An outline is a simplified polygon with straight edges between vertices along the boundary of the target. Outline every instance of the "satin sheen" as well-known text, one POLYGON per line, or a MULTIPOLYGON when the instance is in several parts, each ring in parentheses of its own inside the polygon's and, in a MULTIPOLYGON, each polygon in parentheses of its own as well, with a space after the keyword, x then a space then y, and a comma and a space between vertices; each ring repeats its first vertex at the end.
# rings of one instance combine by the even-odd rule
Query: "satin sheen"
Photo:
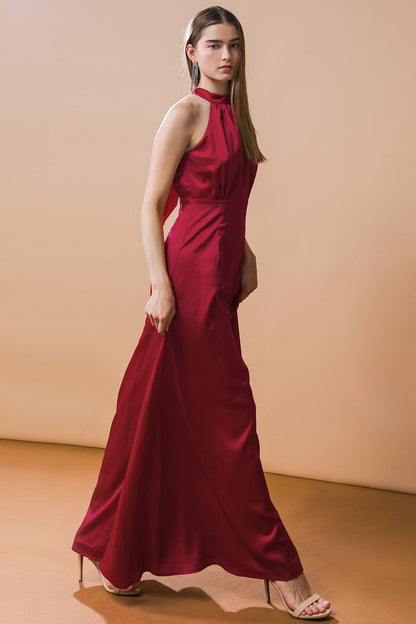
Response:
POLYGON ((124 588, 140 579, 145 570, 160 576, 195 572, 216 563, 232 574, 264 579, 290 580, 304 571, 297 552, 270 498, 262 467, 256 425, 256 408, 249 380, 249 371, 242 357, 237 314, 240 276, 243 262, 247 203, 258 167, 246 157, 232 113, 229 96, 211 92, 199 87, 192 92, 210 102, 210 116, 204 136, 194 149, 184 154, 177 168, 162 217, 163 223, 179 201, 179 213, 165 240, 166 263, 176 300, 176 313, 166 334, 161 335, 146 316, 143 331, 123 377, 99 475, 86 515, 74 538, 72 550, 99 561, 100 572, 116 587, 124 588))

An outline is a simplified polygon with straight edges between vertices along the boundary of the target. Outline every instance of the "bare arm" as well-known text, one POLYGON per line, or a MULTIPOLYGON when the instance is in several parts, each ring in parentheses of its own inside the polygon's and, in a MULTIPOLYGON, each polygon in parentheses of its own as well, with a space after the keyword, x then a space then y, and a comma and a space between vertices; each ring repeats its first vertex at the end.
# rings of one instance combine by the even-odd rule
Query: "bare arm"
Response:
POLYGON ((145 307, 145 311, 151 322, 161 334, 167 331, 175 313, 175 302, 172 287, 166 266, 162 213, 177 167, 190 141, 193 125, 194 115, 192 106, 185 102, 179 102, 169 109, 162 122, 155 136, 153 144, 148 174, 141 211, 141 226, 143 246, 151 281, 152 293, 145 307))

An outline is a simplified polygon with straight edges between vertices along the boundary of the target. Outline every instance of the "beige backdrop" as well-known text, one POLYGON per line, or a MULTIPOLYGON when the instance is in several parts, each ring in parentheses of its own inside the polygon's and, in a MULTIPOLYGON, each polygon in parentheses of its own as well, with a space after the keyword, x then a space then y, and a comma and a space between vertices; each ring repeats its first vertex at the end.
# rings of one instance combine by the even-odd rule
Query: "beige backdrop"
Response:
MULTIPOLYGON (((259 288, 238 308, 243 355, 250 370, 264 470, 416 493, 414 444, 416 399, 415 316, 416 311, 415 122, 414 28, 416 4, 410 0, 244 1, 224 4, 239 16, 246 34, 249 99, 260 145, 270 162, 260 166, 248 207, 247 237, 258 258, 259 288)), ((150 281, 141 244, 139 217, 153 137, 169 106, 189 92, 190 82, 180 73, 183 29, 189 18, 206 4, 91 0, 87 3, 2 1, 1 15, 2 123, 1 207, 2 293, 2 437, 105 447, 121 378, 142 331, 150 281)), ((166 233, 176 216, 176 211, 166 224, 166 233)))

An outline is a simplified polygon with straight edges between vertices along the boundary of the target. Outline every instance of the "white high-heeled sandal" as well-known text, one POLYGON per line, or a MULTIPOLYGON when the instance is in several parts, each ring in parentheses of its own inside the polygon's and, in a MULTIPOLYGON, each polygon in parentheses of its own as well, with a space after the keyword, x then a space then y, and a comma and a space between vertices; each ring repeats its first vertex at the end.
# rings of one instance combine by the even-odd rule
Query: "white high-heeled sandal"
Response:
MULTIPOLYGON (((112 594, 124 596, 136 596, 141 594, 140 588, 136 588, 129 591, 125 591, 117 588, 113 588, 109 586, 107 580, 102 574, 99 568, 99 562, 90 558, 86 557, 88 559, 93 563, 97 570, 99 574, 105 590, 112 594)), ((78 553, 79 558, 80 572, 80 583, 83 579, 83 561, 84 555, 78 553)))
POLYGON ((300 615, 305 608, 320 598, 319 594, 315 593, 310 596, 301 603, 294 609, 291 609, 287 603, 282 593, 274 580, 264 580, 266 595, 266 601, 271 605, 269 583, 273 585, 278 592, 287 611, 293 618, 309 620, 326 618, 330 615, 331 611, 329 607, 323 612, 312 614, 308 614, 300 615))

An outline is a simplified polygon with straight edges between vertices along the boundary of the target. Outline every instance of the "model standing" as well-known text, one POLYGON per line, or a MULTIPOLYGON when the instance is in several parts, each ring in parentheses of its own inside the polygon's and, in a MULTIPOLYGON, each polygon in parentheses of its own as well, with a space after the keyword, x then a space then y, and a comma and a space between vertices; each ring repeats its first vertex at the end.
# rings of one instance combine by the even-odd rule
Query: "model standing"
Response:
POLYGON ((246 208, 259 163, 264 161, 250 117, 246 91, 244 34, 238 19, 226 9, 216 6, 200 11, 189 24, 184 52, 192 80, 191 93, 171 106, 155 136, 141 214, 143 244, 151 280, 150 297, 145 307, 146 319, 141 337, 128 365, 119 390, 116 409, 97 482, 85 517, 75 536, 72 549, 80 555, 81 577, 83 556, 93 560, 108 592, 124 595, 139 595, 138 583, 144 571, 163 576, 196 572, 214 563, 233 574, 264 579, 268 601, 270 580, 281 594, 288 612, 301 619, 322 618, 330 613, 329 603, 310 590, 296 549, 270 499, 260 459, 256 423, 256 408, 250 385, 248 371, 241 354, 237 310, 239 305, 257 286, 256 259, 245 238, 246 208), (180 198, 179 214, 164 241, 162 225, 180 198))

